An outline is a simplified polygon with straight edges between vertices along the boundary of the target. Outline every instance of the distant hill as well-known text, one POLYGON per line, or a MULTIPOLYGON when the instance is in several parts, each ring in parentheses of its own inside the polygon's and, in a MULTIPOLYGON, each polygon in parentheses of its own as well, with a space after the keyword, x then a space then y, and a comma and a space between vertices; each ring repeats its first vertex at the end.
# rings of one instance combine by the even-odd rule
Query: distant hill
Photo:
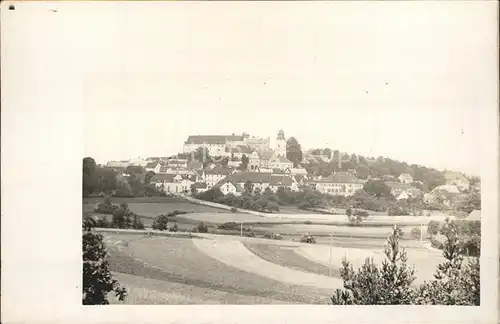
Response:
MULTIPOLYGON (((339 151, 328 149, 312 149, 306 154, 302 164, 309 173, 313 173, 318 175, 327 176, 333 172, 342 171, 351 171, 355 170, 357 177, 362 179, 373 178, 385 179, 389 178, 397 180, 400 175, 406 173, 411 175, 415 182, 421 182, 422 190, 427 191, 432 191, 435 187, 446 184, 445 171, 438 170, 421 165, 407 163, 380 156, 376 158, 365 157, 361 155, 340 153, 339 151)), ((472 182, 479 181, 479 178, 468 178, 472 182)))

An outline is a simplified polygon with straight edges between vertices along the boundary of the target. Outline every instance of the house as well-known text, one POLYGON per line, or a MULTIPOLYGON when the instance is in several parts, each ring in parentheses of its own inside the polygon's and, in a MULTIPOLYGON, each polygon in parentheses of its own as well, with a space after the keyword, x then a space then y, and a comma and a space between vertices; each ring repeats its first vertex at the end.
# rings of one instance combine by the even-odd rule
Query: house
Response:
POLYGON ((144 167, 149 163, 148 161, 143 159, 139 157, 139 158, 131 160, 130 163, 130 165, 135 166, 139 166, 144 167))
POLYGON ((161 164, 158 162, 149 162, 145 167, 145 171, 148 172, 154 172, 155 174, 159 174, 160 172, 161 164))
POLYGON ((406 173, 402 173, 398 178, 399 179, 401 183, 413 183, 414 179, 413 178, 410 174, 406 173))
POLYGON ((268 186, 275 193, 281 186, 289 189, 293 191, 298 191, 298 184, 293 182, 292 177, 289 175, 284 174, 280 175, 275 175, 271 173, 263 172, 242 172, 232 174, 229 178, 235 185, 238 184, 244 188, 245 185, 248 181, 252 183, 254 190, 258 188, 263 192, 268 186))
POLYGON ((331 175, 315 182, 315 189, 323 193, 333 195, 352 196, 358 190, 363 188, 365 181, 358 179, 351 174, 347 172, 338 172, 331 175))
POLYGON ((465 219, 465 220, 470 221, 480 221, 481 219, 481 210, 473 210, 465 219))
POLYGON ((386 186, 390 188, 392 196, 397 197, 403 193, 409 191, 412 187, 411 185, 407 183, 403 183, 393 182, 387 181, 389 182, 385 182, 386 186))
POLYGON ((127 161, 108 161, 106 165, 106 167, 113 168, 122 168, 124 169, 131 165, 131 162, 127 161))
POLYGON ((234 147, 232 146, 226 146, 225 149, 225 156, 232 157, 237 157, 235 158, 241 159, 243 155, 249 156, 253 151, 249 146, 239 145, 234 147))
POLYGON ((216 184, 223 179, 234 172, 234 169, 229 168, 225 168, 215 167, 217 168, 202 170, 201 173, 200 180, 206 183, 207 184, 207 188, 210 189, 216 184))
POLYGON ((457 187, 461 192, 469 190, 470 186, 469 180, 466 178, 461 174, 457 172, 445 172, 444 175, 446 182, 447 185, 453 185, 457 187))
POLYGON ((249 156, 249 160, 248 167, 247 165, 248 170, 253 171, 260 167, 261 165, 261 161, 260 163, 261 158, 257 151, 253 151, 249 156))
POLYGON ((182 177, 181 175, 167 174, 159 174, 153 176, 150 181, 150 183, 155 185, 159 189, 163 190, 165 192, 170 193, 179 194, 183 192, 182 177))
POLYGON ((277 168, 283 170, 291 168, 293 168, 293 163, 284 156, 279 154, 274 154, 269 160, 268 168, 277 168))
POLYGON ((447 207, 451 207, 456 198, 460 195, 460 192, 456 186, 452 185, 442 185, 435 188, 429 193, 424 196, 424 202, 430 204, 435 204, 444 205, 447 207))
POLYGON ((172 158, 167 161, 167 166, 173 168, 187 168, 188 166, 188 160, 186 159, 182 159, 172 158))
POLYGON ((225 146, 231 146, 244 145, 244 135, 236 135, 192 135, 184 142, 183 149, 183 153, 188 153, 192 152, 196 150, 200 147, 203 147, 207 149, 210 156, 231 156, 226 153, 225 146))
POLYGON ((214 184, 214 188, 219 188, 221 192, 225 195, 231 194, 236 196, 240 196, 244 191, 244 188, 240 185, 236 183, 234 183, 229 177, 219 181, 215 186, 214 184))

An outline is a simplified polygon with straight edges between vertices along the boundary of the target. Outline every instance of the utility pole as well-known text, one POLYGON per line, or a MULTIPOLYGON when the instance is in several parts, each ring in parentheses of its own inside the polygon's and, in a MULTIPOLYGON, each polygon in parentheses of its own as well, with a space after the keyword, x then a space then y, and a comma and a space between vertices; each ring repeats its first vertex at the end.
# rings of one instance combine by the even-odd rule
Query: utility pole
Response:
POLYGON ((240 225, 240 236, 243 236, 243 222, 241 222, 240 225))
POLYGON ((329 275, 331 278, 332 274, 332 254, 333 238, 333 234, 331 234, 330 237, 330 241, 329 258, 329 275))

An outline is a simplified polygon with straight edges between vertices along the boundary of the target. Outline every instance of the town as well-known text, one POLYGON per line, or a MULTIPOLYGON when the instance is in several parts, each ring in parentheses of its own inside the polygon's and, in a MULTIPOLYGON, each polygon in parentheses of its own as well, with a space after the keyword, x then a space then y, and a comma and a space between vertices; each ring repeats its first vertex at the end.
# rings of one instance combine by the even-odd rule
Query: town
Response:
MULTIPOLYGON (((480 207, 480 182, 478 177, 468 177, 458 172, 446 171, 442 172, 404 163, 394 167, 374 169, 369 166, 386 163, 382 156, 377 159, 345 154, 329 149, 316 149, 303 152, 296 139, 292 137, 287 139, 283 130, 278 130, 273 147, 269 137, 261 138, 244 133, 237 135, 189 135, 182 147, 182 153, 172 156, 139 158, 126 161, 108 161, 103 168, 113 170, 124 182, 132 176, 138 176, 163 193, 177 195, 196 195, 211 190, 218 190, 225 196, 229 195, 240 196, 252 185, 252 193, 270 191, 275 194, 281 189, 288 192, 296 192, 310 190, 329 196, 352 197, 361 195, 363 191, 378 197, 389 198, 394 201, 408 202, 417 207, 408 212, 402 208, 389 210, 383 207, 376 207, 371 209, 378 212, 388 212, 393 215, 417 215, 425 210, 439 210, 454 215, 459 214, 463 217, 480 207)), ((131 187, 127 185, 110 193, 119 196, 122 191, 131 187)), ((389 159, 392 164, 398 163, 389 159)))

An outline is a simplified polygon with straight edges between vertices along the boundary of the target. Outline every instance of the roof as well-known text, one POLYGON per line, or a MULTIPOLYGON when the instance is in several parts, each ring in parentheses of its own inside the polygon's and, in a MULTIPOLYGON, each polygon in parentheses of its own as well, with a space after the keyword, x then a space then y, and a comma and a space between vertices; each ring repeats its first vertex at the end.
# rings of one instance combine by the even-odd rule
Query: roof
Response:
POLYGON ((187 168, 191 170, 195 169, 199 169, 203 168, 203 163, 196 161, 192 161, 187 164, 187 168))
POLYGON ((289 169, 291 174, 296 174, 305 175, 307 174, 307 170, 303 168, 291 168, 289 169))
POLYGON ((293 182, 291 178, 288 176, 272 175, 271 178, 270 185, 278 186, 283 185, 288 186, 292 185, 293 182))
POLYGON ((445 191, 449 193, 459 194, 460 192, 456 186, 452 185, 442 185, 437 187, 432 190, 432 192, 443 191, 445 191))
POLYGON ((305 176, 303 175, 296 175, 294 176, 296 181, 299 182, 305 179, 305 176))
POLYGON ((481 220, 481 210, 473 210, 466 219, 467 220, 481 220))
POLYGON ((401 190, 410 189, 411 187, 411 185, 406 183, 390 182, 385 182, 385 183, 390 189, 394 189, 401 190))
POLYGON ((203 189, 207 188, 207 184, 205 183, 197 182, 193 184, 192 183, 191 188, 199 189, 203 189))
POLYGON ((271 178, 271 174, 266 172, 239 172, 241 173, 236 173, 232 175, 231 176, 231 180, 235 183, 245 183, 246 181, 250 181, 254 183, 269 183, 271 178))
POLYGON ((401 173, 399 177, 410 178, 414 179, 413 178, 410 174, 406 173, 401 173))
POLYGON ((339 173, 331 174, 330 176, 323 178, 317 182, 324 183, 364 183, 364 181, 356 178, 356 177, 349 173, 345 172, 337 172, 339 173))
POLYGON ((174 182, 174 177, 177 175, 171 174, 159 174, 153 176, 150 181, 153 182, 174 182))
POLYGON ((213 169, 210 169, 204 170, 205 174, 215 174, 228 175, 232 173, 233 171, 233 169, 231 168, 221 168, 217 167, 213 169))
POLYGON ((262 151, 258 154, 260 158, 260 159, 267 160, 268 160, 274 155, 274 151, 270 150, 264 150, 266 151, 262 151))
POLYGON ((280 156, 276 156, 272 159, 274 160, 278 160, 281 163, 294 163, 290 161, 290 160, 283 156, 279 155, 280 156))
POLYGON ((148 162, 150 163, 146 164, 145 168, 155 168, 158 164, 158 162, 148 162))
POLYGON ((243 136, 241 135, 190 135, 185 143, 186 144, 218 144, 222 145, 228 143, 226 142, 235 141, 243 141, 243 136))

